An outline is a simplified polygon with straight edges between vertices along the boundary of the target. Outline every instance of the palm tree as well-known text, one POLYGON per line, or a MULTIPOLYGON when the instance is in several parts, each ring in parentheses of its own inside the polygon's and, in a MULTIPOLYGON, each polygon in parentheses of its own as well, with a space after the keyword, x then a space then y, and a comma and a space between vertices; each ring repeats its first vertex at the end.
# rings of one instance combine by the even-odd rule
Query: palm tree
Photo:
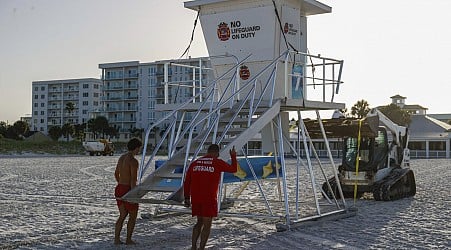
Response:
POLYGON ((75 109, 75 104, 72 102, 68 102, 67 104, 66 102, 66 106, 65 109, 68 115, 72 114, 72 113, 75 109))
POLYGON ((69 137, 74 135, 75 131, 75 129, 73 125, 69 123, 67 123, 63 125, 61 129, 62 134, 66 137, 68 143, 69 140, 69 137))
POLYGON ((351 115, 360 119, 366 117, 370 110, 369 105, 367 101, 362 99, 352 106, 351 111, 351 115))
POLYGON ((102 116, 98 116, 98 117, 88 120, 87 125, 88 123, 88 129, 94 134, 94 138, 96 138, 98 133, 105 137, 105 135, 109 130, 110 127, 108 121, 106 117, 102 116))
POLYGON ((28 133, 29 128, 28 124, 26 122, 19 120, 20 121, 16 121, 13 125, 14 130, 19 138, 23 136, 27 131, 28 133))
POLYGON ((62 134, 61 129, 61 127, 57 126, 52 126, 51 128, 50 126, 48 133, 51 138, 56 141, 60 138, 62 134))

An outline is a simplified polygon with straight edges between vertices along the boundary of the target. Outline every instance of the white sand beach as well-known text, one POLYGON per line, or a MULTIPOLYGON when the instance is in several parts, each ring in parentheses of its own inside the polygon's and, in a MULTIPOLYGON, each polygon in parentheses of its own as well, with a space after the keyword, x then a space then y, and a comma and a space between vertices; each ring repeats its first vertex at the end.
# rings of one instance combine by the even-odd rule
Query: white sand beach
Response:
MULTIPOLYGON (((0 249, 190 249, 191 231, 194 220, 190 215, 162 214, 155 216, 150 216, 156 205, 141 204, 134 236, 137 246, 113 246, 113 229, 118 213, 113 194, 115 183, 113 172, 118 156, 92 157, 87 156, 67 157, 10 157, 0 156, 0 249)), ((214 221, 211 235, 207 245, 207 249, 378 249, 382 248, 397 249, 451 249, 451 200, 450 195, 451 159, 437 159, 435 160, 411 160, 411 167, 415 173, 417 185, 417 193, 415 197, 389 202, 378 202, 367 199, 357 200, 355 206, 359 209, 356 216, 336 221, 320 223, 283 232, 276 232, 274 222, 248 218, 220 217, 214 221)), ((290 159, 287 165, 294 165, 296 160, 290 159)), ((347 199, 348 204, 353 205, 353 199, 347 199)), ((121 237, 125 238, 125 225, 121 237)))

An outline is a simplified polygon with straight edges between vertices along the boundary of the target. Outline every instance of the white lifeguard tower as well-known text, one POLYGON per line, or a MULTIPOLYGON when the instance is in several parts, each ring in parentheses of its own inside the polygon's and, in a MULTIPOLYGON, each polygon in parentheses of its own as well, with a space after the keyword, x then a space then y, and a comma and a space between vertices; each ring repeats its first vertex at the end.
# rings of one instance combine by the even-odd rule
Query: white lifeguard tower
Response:
MULTIPOLYGON (((242 192, 253 181, 267 210, 257 214, 246 211, 220 211, 220 216, 253 216, 285 220, 278 229, 289 228, 300 222, 332 215, 347 216, 351 215, 342 196, 332 200, 326 198, 328 203, 333 205, 334 209, 322 210, 320 202, 321 193, 311 158, 316 158, 325 177, 322 164, 317 155, 310 136, 300 115, 304 111, 315 111, 320 125, 315 133, 321 133, 328 151, 331 169, 338 181, 336 170, 321 121, 319 110, 330 110, 343 109, 345 104, 333 102, 340 86, 343 61, 307 54, 307 16, 332 12, 330 7, 314 0, 198 0, 185 2, 186 8, 198 11, 205 39, 216 79, 208 84, 198 85, 193 78, 193 97, 185 103, 170 103, 167 97, 165 105, 158 105, 157 109, 167 113, 163 119, 149 126, 146 132, 145 145, 153 128, 163 123, 169 124, 161 140, 149 157, 143 154, 139 172, 139 185, 122 198, 131 201, 164 204, 167 209, 182 209, 173 207, 181 204, 183 178, 190 161, 204 153, 210 142, 222 145, 221 157, 227 160, 229 150, 234 146, 242 156, 239 161, 241 172, 234 175, 225 175, 221 184, 219 204, 229 200, 242 192), (313 213, 301 215, 300 184, 299 172, 302 168, 308 173, 307 179, 311 187, 311 200, 315 208, 313 213), (264 164, 257 163, 257 158, 247 155, 245 147, 249 140, 261 134, 263 151, 273 156, 264 159, 264 164), (289 112, 298 112, 298 142, 293 146, 289 140, 289 112), (160 147, 168 144, 168 157, 156 170, 149 170, 160 147), (265 188, 262 178, 277 179, 278 197, 272 197, 265 188), (296 169, 287 169, 285 156, 289 151, 296 156, 296 169), (305 152, 306 158, 301 157, 301 150, 305 152), (226 188, 226 184, 239 187, 226 188)), ((166 76, 165 85, 170 84, 166 76)))

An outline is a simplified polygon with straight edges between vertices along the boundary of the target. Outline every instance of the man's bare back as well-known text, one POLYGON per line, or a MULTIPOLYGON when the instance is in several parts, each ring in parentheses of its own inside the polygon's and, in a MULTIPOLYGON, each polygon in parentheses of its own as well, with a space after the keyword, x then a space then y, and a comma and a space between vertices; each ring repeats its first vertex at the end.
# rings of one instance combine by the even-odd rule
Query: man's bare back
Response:
POLYGON ((139 166, 138 162, 134 157, 134 155, 129 152, 120 157, 117 164, 115 174, 116 179, 119 184, 130 185, 132 189, 136 184, 137 176, 138 165, 139 166))

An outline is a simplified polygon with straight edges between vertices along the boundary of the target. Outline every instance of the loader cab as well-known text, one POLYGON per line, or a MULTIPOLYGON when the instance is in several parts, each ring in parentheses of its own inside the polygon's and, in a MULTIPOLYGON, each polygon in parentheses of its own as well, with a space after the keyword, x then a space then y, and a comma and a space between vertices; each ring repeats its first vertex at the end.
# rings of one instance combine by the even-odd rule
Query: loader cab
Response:
POLYGON ((387 165, 388 149, 388 141, 387 132, 384 127, 379 127, 377 133, 377 137, 360 137, 360 145, 357 137, 350 137, 344 138, 343 153, 342 167, 347 171, 355 171, 356 167, 356 161, 358 156, 359 162, 359 171, 375 171, 375 172, 379 169, 383 168, 387 165))

